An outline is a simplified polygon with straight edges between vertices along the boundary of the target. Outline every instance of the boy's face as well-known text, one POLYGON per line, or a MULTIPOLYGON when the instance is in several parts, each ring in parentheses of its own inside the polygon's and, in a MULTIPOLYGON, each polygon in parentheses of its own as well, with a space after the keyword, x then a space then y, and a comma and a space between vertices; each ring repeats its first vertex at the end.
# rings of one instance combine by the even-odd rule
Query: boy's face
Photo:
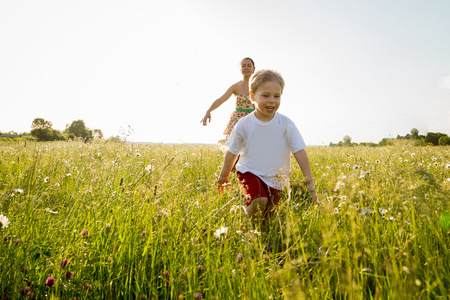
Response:
POLYGON ((274 81, 267 81, 261 85, 255 94, 251 93, 251 98, 255 105, 255 116, 260 120, 265 122, 269 121, 274 117, 275 113, 278 109, 280 104, 282 91, 281 86, 278 82, 274 81))

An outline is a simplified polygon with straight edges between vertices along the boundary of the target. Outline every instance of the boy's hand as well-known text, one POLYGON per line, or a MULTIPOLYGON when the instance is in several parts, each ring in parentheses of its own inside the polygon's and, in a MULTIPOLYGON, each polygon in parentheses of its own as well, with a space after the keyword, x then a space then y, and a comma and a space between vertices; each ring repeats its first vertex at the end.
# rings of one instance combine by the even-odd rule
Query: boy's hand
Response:
POLYGON ((318 199, 317 192, 316 193, 314 182, 310 181, 305 183, 308 190, 311 194, 313 197, 313 203, 314 205, 318 203, 318 199))
POLYGON ((217 179, 218 192, 220 193, 223 192, 225 187, 230 186, 231 186, 231 182, 230 184, 229 181, 228 177, 223 177, 219 176, 217 179))

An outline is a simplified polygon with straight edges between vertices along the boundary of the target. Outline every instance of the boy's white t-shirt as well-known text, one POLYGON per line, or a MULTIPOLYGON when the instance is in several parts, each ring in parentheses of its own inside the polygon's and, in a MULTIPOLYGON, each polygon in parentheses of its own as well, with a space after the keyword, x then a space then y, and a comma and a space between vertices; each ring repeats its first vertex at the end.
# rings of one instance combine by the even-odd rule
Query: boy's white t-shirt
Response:
POLYGON ((276 112, 272 120, 265 122, 261 121, 252 113, 239 120, 234 127, 226 145, 231 153, 236 155, 240 154, 239 160, 236 166, 236 170, 242 173, 250 172, 261 178, 268 186, 277 189, 281 189, 286 186, 289 180, 290 170, 290 152, 295 153, 305 148, 306 145, 299 131, 295 125, 288 117, 276 112))

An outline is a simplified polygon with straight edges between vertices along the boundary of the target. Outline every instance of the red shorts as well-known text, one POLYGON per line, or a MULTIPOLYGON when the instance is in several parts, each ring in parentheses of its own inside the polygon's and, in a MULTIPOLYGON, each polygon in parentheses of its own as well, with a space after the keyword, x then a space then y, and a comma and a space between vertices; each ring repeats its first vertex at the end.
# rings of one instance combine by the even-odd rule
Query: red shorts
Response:
POLYGON ((264 213, 268 212, 273 207, 278 204, 281 194, 281 190, 276 189, 269 186, 265 183, 257 176, 250 172, 240 173, 242 172, 237 171, 238 178, 239 182, 242 192, 247 200, 246 205, 250 205, 251 201, 256 198, 263 197, 267 198, 268 200, 264 213))

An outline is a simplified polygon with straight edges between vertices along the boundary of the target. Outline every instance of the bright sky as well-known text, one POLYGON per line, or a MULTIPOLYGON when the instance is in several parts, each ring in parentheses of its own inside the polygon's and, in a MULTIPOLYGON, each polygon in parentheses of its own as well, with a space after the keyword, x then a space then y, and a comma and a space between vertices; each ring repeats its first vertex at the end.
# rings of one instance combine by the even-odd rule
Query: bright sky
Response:
POLYGON ((180 0, 114 1, 80 0, 28 1, 0 1, 0 131, 29 132, 32 121, 37 117, 53 122, 53 128, 62 130, 73 121, 82 119, 90 129, 101 129, 106 137, 118 135, 123 128, 133 127, 132 141, 175 143, 215 143, 220 138, 234 106, 234 96, 212 113, 212 122, 204 128, 200 122, 207 108, 232 84, 242 79, 238 65, 242 58, 249 56, 255 61, 257 69, 267 68, 280 71, 286 83, 279 112, 289 116, 297 125, 308 145, 326 145, 340 141, 348 134, 354 142, 379 142, 382 138, 408 134, 413 127, 423 135, 430 131, 450 134, 450 0, 341 0, 180 0))

